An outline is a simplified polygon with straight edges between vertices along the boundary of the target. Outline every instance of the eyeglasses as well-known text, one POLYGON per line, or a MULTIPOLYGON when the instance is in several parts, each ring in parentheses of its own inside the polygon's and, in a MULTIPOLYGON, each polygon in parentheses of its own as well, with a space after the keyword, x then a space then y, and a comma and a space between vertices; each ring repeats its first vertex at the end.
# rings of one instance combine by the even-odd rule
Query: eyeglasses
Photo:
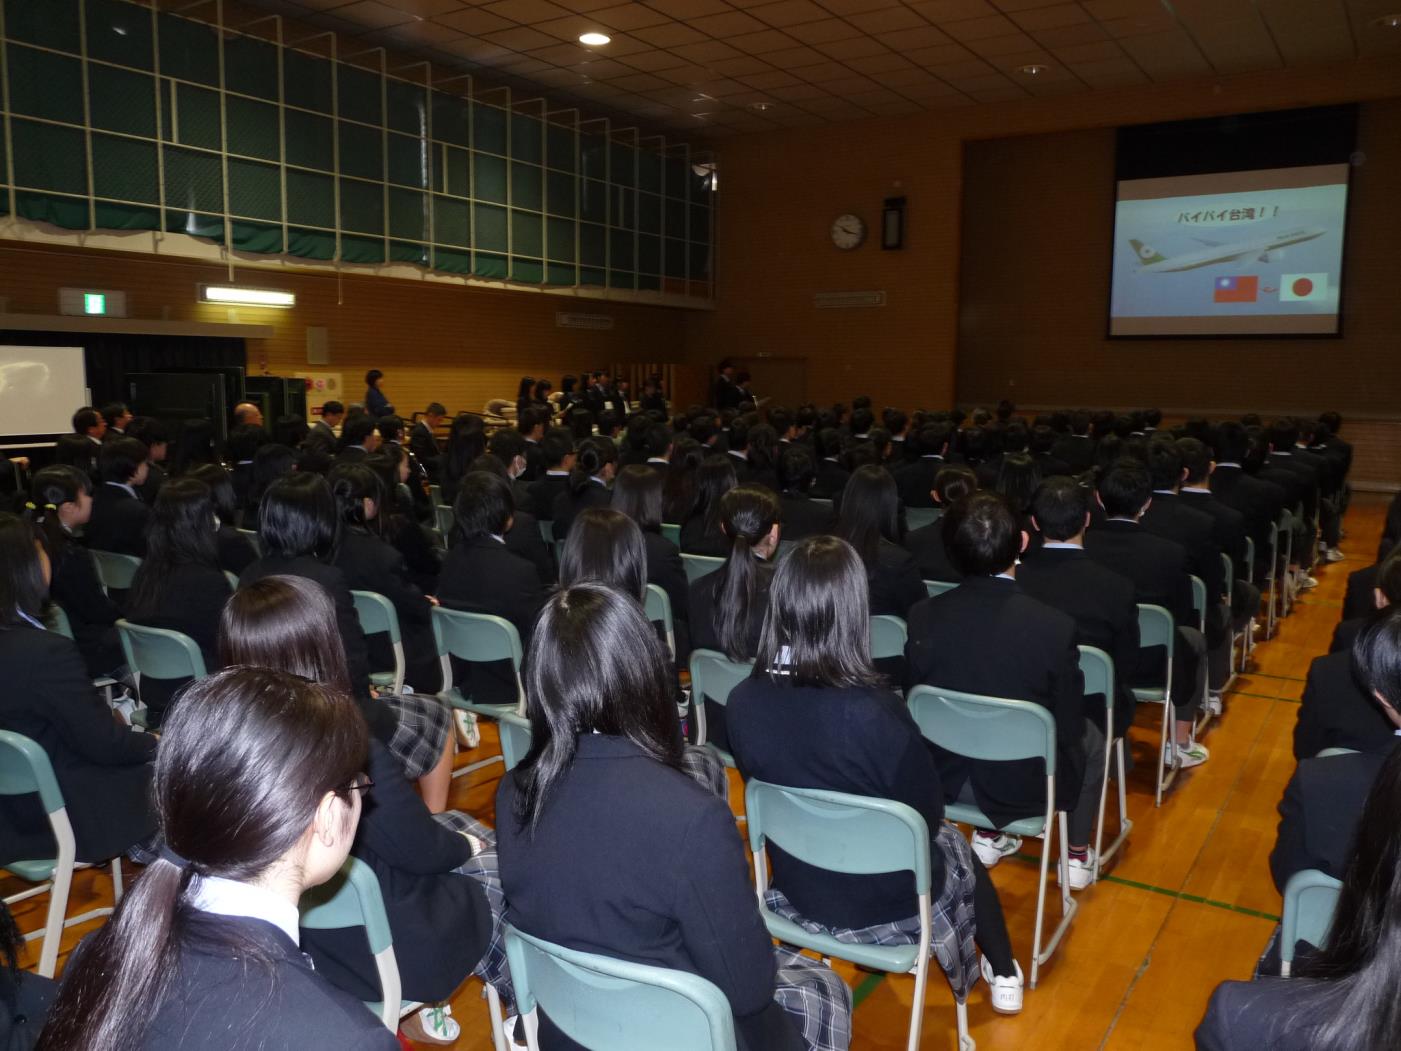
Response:
POLYGON ((346 792, 355 791, 365 792, 374 787, 375 782, 366 775, 358 775, 345 789, 346 792))

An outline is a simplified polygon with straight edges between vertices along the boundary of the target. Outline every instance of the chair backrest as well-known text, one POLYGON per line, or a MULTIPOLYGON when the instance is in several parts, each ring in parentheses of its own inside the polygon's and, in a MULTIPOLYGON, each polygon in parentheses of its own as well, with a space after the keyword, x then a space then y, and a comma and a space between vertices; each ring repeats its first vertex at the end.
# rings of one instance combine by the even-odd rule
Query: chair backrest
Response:
POLYGON ((528 752, 531 742, 530 724, 528 719, 520 715, 512 713, 504 713, 497 720, 501 747, 506 770, 513 769, 528 752))
POLYGON ((72 640, 74 636, 70 621, 66 613, 61 606, 51 602, 49 606, 46 625, 47 629, 72 640))
POLYGON ((932 597, 943 594, 957 587, 958 583, 954 582, 928 580, 923 581, 925 587, 927 596, 932 597))
POLYGON ((1165 607, 1149 604, 1137 605, 1141 648, 1164 646, 1171 652, 1175 644, 1175 624, 1171 613, 1165 607))
POLYGON ((519 681, 523 659, 523 648, 516 627, 502 617, 449 609, 439 606, 432 609, 432 622, 437 651, 442 662, 444 692, 452 688, 452 673, 450 656, 472 663, 487 663, 506 660, 512 661, 517 681, 520 714, 524 715, 524 693, 519 681))
POLYGON ((660 586, 648 583, 644 595, 644 609, 649 622, 662 625, 670 651, 674 657, 676 652, 674 618, 669 596, 660 586))
POLYGON ((1048 776, 1056 773, 1056 731, 1054 719, 1047 709, 1035 703, 972 694, 921 685, 910 691, 908 702, 912 715, 925 738, 956 754, 978 760, 1007 760, 1044 758, 1048 776))
POLYGON ((720 568, 726 560, 718 557, 696 555, 683 553, 681 557, 688 577, 688 582, 693 583, 697 580, 720 568))
POLYGON ((454 511, 451 506, 439 504, 435 506, 435 525, 441 536, 445 539, 450 535, 454 524, 454 511))
POLYGON ((910 806, 896 801, 825 790, 788 788, 750 779, 745 790, 745 811, 751 851, 758 857, 767 838, 799 861, 830 871, 851 874, 875 874, 906 871, 913 873, 917 895, 927 893, 931 884, 928 827, 923 817, 910 806))
POLYGON ((1284 890, 1280 947, 1282 961, 1292 961, 1295 944, 1301 940, 1320 948, 1326 944, 1342 885, 1340 881, 1318 870, 1309 869, 1295 873, 1288 881, 1284 890))
POLYGON ((1197 614, 1199 622, 1198 629, 1204 632, 1206 621, 1207 593, 1204 581, 1192 574, 1189 578, 1191 582, 1193 609, 1197 614))
POLYGON ((442 490, 439 484, 433 483, 428 486, 431 505, 436 506, 442 504, 442 490))
POLYGON ((876 660, 903 656, 908 635, 906 623, 903 618, 892 615, 872 615, 870 619, 870 637, 871 659, 876 660))
POLYGON ((326 883, 305 891, 299 901, 300 926, 309 929, 338 929, 360 927, 364 929, 380 980, 382 1001, 380 1008, 381 1018, 391 1031, 396 1030, 401 1007, 401 982, 392 942, 392 936, 378 880, 369 865, 354 857, 348 857, 339 872, 326 883))
POLYGON ((1247 563, 1246 568, 1246 580, 1253 583, 1254 577, 1256 555, 1254 538, 1247 536, 1245 540, 1245 551, 1247 563))
POLYGON ((718 651, 701 648, 692 651, 690 662, 692 693, 698 704, 703 697, 721 705, 726 704, 730 693, 736 686, 750 677, 753 669, 753 662, 734 662, 718 651))
POLYGON ((662 523, 660 528, 662 537, 679 546, 682 526, 676 523, 662 523))
POLYGON ((142 676, 169 680, 205 677, 206 671, 202 653, 192 638, 178 631, 134 624, 122 618, 115 623, 126 662, 131 670, 142 676))
POLYGON ((1084 681, 1083 691, 1085 695, 1103 694, 1108 698, 1111 710, 1114 693, 1114 667, 1112 659, 1107 653, 1095 647, 1081 645, 1077 647, 1079 655, 1079 665, 1084 681))
POLYGON ((1234 592, 1234 563, 1230 556, 1222 551, 1221 556, 1226 592, 1227 605, 1229 605, 1234 592))
POLYGON ((237 531, 248 540, 257 554, 261 557, 263 553, 263 547, 260 536, 256 530, 243 529, 241 528, 237 531))
POLYGON ((47 754, 39 744, 26 736, 8 730, 0 730, 0 796, 37 794, 46 812, 51 815, 64 809, 65 803, 47 754))
POLYGON ((905 509, 906 522, 908 529, 912 530, 932 524, 940 519, 943 513, 941 508, 923 508, 909 507, 905 509))
POLYGON ((696 975, 568 949, 525 934, 508 924, 504 931, 508 961, 518 1009, 524 1014, 539 1006, 566 1036, 588 1048, 612 1051, 732 1051, 736 1048, 732 1009, 723 993, 711 982, 696 975))
POLYGON ((1357 750, 1343 747, 1329 747, 1321 750, 1316 754, 1315 758, 1322 758, 1333 757, 1342 755, 1357 754, 1357 750))
POLYGON ((401 643, 401 632, 396 610, 392 603, 386 596, 371 591, 352 590, 351 594, 363 634, 369 635, 388 632, 391 644, 401 643))
POLYGON ((224 576, 230 587, 231 591, 237 591, 239 586, 239 576, 231 571, 224 570, 224 576))
POLYGON ((92 554, 96 565, 99 578, 105 590, 122 590, 129 589, 142 561, 139 557, 121 553, 97 550, 92 550, 92 554))
POLYGON ((554 543, 554 528, 552 520, 538 520, 537 524, 542 540, 548 547, 552 547, 554 543))

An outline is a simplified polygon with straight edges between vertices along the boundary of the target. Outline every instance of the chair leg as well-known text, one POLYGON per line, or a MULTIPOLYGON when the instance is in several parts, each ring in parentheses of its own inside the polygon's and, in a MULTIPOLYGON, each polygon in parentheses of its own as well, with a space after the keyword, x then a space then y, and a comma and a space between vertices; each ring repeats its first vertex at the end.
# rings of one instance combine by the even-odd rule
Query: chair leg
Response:
POLYGON ((74 868, 72 859, 60 859, 55 868, 49 892, 50 899, 38 971, 40 976, 48 978, 54 977, 62 933, 65 928, 65 916, 74 868))
POLYGON ((114 900, 113 911, 120 904, 124 892, 122 876, 121 858, 120 854, 111 861, 111 873, 113 884, 113 896, 114 900))
POLYGON ((486 983, 485 992, 487 999, 494 1051, 508 1051, 504 1029, 503 1011, 499 996, 493 985, 486 983))
POLYGON ((926 949, 922 958, 916 966, 915 985, 908 1042, 908 1051, 919 1051, 922 1025, 922 1017, 925 1004, 928 972, 929 967, 928 950, 926 949))
POLYGON ((976 1044, 969 1031, 966 1002, 956 1002, 957 1027, 959 1051, 976 1051, 976 1044))
POLYGON ((1163 703, 1164 707, 1161 726, 1161 737, 1156 764, 1156 780, 1155 807, 1161 807, 1163 794, 1166 784, 1164 775, 1167 758, 1170 747, 1175 758, 1175 733, 1170 738, 1171 720, 1171 706, 1170 699, 1165 699, 1163 703))
POLYGON ((1039 977, 1039 969, 1041 961, 1041 948, 1044 919, 1052 829, 1052 822, 1047 820, 1040 863, 1031 969, 1030 988, 1035 990, 1039 977))
POLYGON ((1102 796, 1099 823, 1096 841, 1096 880, 1103 874, 1107 861, 1114 856, 1126 841, 1133 824, 1127 815, 1125 739, 1120 737, 1113 742, 1111 749, 1117 758, 1117 787, 1119 822, 1119 831, 1107 848, 1102 848, 1104 823, 1107 809, 1107 801, 1103 792, 1102 796))

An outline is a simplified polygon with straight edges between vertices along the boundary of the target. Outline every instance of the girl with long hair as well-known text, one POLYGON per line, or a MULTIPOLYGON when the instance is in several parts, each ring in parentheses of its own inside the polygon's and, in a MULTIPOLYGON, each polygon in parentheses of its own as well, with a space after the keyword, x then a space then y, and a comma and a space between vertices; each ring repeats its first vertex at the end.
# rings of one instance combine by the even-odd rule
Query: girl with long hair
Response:
POLYGON ((867 570, 871 614, 906 617, 911 607, 927 595, 918 567, 912 556, 900 546, 901 532, 899 497, 894 479, 885 467, 873 463, 856 469, 848 482, 841 501, 835 532, 856 550, 867 570))
MULTIPOLYGON (((976 923, 976 940, 985 953, 982 974, 991 987, 992 1006, 1001 1013, 1016 1013, 1022 1005, 1022 978, 1015 962, 995 886, 965 839, 944 821, 944 793, 933 758, 902 697, 872 665, 865 565, 850 544, 831 535, 802 539, 777 566, 753 675, 733 691, 725 711, 730 743, 743 776, 795 788, 823 789, 899 801, 919 811, 928 828, 936 936, 930 946, 946 961, 953 987, 964 993, 976 982, 977 966, 971 946, 960 936, 976 923)), ((774 882, 765 899, 771 909, 809 930, 857 943, 914 944, 920 940, 919 906, 909 872, 874 875, 844 875, 808 866, 770 845, 774 882)))
MULTIPOLYGON (((370 737, 366 770, 373 782, 351 852, 376 871, 396 946, 404 998, 432 1003, 404 1026, 414 1039, 432 1043, 452 1043, 459 1029, 448 1008, 441 1006, 474 968, 509 1001, 511 994, 499 928, 504 905, 496 869, 494 832, 458 810, 432 814, 404 777, 398 761, 380 741, 370 737)), ((224 662, 274 668, 344 691, 347 687, 347 668, 334 619, 317 585, 297 577, 270 577, 239 591, 226 608, 219 635, 224 662)), ((375 964, 359 931, 303 931, 303 941, 321 974, 358 998, 374 1001, 378 993, 375 964)))
POLYGON ((376 517, 382 537, 404 557, 412 582, 428 595, 434 592, 441 567, 441 549, 426 527, 417 520, 411 494, 406 500, 404 492, 410 473, 408 459, 403 448, 396 445, 385 445, 374 454, 364 459, 363 463, 378 475, 383 491, 383 499, 376 517))
POLYGON ((681 546, 682 552, 723 558, 728 552, 730 545, 721 528, 721 502, 723 497, 739 483, 732 459, 724 454, 706 454, 695 473, 694 499, 681 521, 681 546))
POLYGON ((220 570, 238 575, 250 564, 258 558, 258 552, 249 539, 235 525, 238 510, 236 497, 229 474, 221 464, 203 464, 188 472, 187 476, 203 483, 209 488, 214 511, 219 521, 216 533, 216 541, 220 570))
POLYGON ((467 413, 460 413, 451 423, 446 448, 441 461, 440 476, 443 504, 450 506, 455 502, 457 489, 462 477, 468 472, 471 463, 486 452, 487 442, 482 417, 467 413))
MULTIPOLYGON (((664 476, 650 465, 635 464, 624 468, 616 477, 610 507, 623 513, 637 524, 642 533, 646 552, 647 583, 656 585, 666 592, 679 629, 688 638, 684 628, 689 616, 689 585, 678 546, 661 534, 665 481, 664 476)), ((684 660, 690 649, 683 638, 677 641, 678 659, 684 660)))
POLYGON ((695 501, 696 487, 696 474, 705 457, 705 451, 698 443, 683 433, 674 437, 672 454, 666 467, 663 503, 663 521, 680 525, 685 522, 695 501))
POLYGON ((533 392, 536 380, 530 376, 522 376, 519 382, 516 403, 518 417, 534 404, 533 392))
POLYGON ((554 535, 557 540, 565 538, 574 517, 589 507, 608 506, 611 500, 611 487, 617 468, 618 448, 611 439, 596 437, 581 442, 576 452, 574 467, 569 476, 569 487, 556 498, 553 510, 554 535))
MULTIPOLYGON (((556 593, 542 610, 526 661, 531 748, 518 766, 502 778, 496 801, 501 876, 515 927, 552 942, 699 974, 717 985, 732 1009, 742 1046, 770 1051, 835 1051, 849 1045, 850 992, 828 968, 772 943, 757 912, 743 847, 728 805, 684 775, 682 742, 662 647, 635 599, 600 583, 577 583, 556 593), (804 1040, 803 1032, 822 1034, 817 1040, 804 1040)), ((545 1051, 576 1048, 542 1012, 538 1044, 545 1051)))

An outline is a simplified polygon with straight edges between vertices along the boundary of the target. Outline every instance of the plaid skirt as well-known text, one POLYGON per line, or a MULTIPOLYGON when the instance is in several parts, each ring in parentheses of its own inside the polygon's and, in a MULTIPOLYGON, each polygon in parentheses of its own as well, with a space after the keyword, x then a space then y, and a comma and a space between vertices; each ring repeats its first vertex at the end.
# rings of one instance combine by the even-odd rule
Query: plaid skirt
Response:
MULTIPOLYGON (((979 975, 975 945, 974 880, 971 847, 954 826, 944 823, 938 831, 934 844, 942 857, 945 876, 943 886, 932 907, 931 953, 947 977, 957 1000, 964 1002, 979 975)), ((780 890, 770 887, 765 894, 765 905, 773 912, 791 921, 810 933, 826 935, 847 943, 891 946, 917 944, 920 936, 919 916, 859 929, 829 928, 803 917, 792 905, 780 890)))
POLYGON ((469 834, 481 840, 486 847, 454 871, 476 880, 485 891, 491 913, 492 929, 488 945, 473 973, 495 988, 507 1014, 515 1014, 515 1004, 505 948, 503 930, 505 900, 499 873, 495 832, 492 828, 461 812, 449 810, 432 816, 441 824, 456 832, 469 834))
POLYGON ((774 999, 799 1029, 808 1051, 848 1051, 851 1039, 851 1017, 853 1008, 851 991, 839 975, 819 960, 805 956, 779 944, 773 949, 777 972, 774 999))
POLYGON ((721 799, 728 799, 729 785, 726 769, 716 754, 709 748, 687 744, 684 749, 681 767, 685 773, 721 799))
POLYGON ((452 717, 447 707, 434 696, 425 694, 385 694, 380 697, 393 711, 397 725, 387 747, 400 760, 407 778, 414 782, 433 769, 441 759, 452 727, 452 717))

